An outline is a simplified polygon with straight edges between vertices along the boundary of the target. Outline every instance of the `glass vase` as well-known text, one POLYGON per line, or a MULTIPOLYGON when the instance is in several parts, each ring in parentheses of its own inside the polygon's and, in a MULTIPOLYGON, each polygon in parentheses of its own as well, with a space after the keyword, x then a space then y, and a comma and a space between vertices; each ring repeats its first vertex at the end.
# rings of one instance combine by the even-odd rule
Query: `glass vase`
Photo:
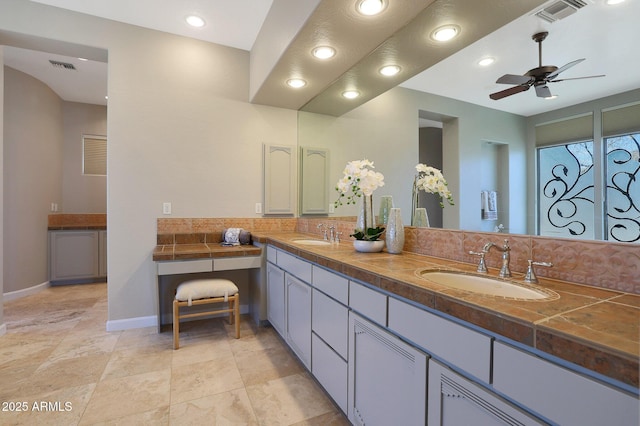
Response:
POLYGON ((402 252, 404 244, 405 238, 404 225, 402 220, 400 208, 391 208, 390 210, 386 233, 386 242, 387 252, 393 254, 398 254, 402 252))
POLYGON ((413 218, 414 218, 413 226, 418 227, 430 227, 428 216, 425 208, 416 208, 414 212, 413 218))
POLYGON ((357 221, 356 228, 362 230, 366 235, 366 230, 370 228, 376 228, 376 222, 375 217, 373 213, 373 199, 372 195, 363 195, 359 213, 357 221))
POLYGON ((380 198, 380 206, 379 210, 378 219, 379 224, 387 224, 390 212, 390 209, 394 207, 393 204, 393 200, 392 196, 387 195, 380 198))

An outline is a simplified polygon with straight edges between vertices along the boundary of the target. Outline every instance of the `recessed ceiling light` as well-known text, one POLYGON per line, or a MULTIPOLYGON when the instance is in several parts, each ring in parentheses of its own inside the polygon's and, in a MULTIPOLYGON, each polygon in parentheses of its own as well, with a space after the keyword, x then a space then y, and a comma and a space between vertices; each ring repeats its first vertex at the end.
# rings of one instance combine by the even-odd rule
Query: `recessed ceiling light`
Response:
POLYGON ((360 13, 364 15, 370 16, 378 14, 385 8, 386 4, 385 0, 361 0, 358 4, 357 8, 360 13))
POLYGON ((490 65, 494 63, 495 61, 496 60, 492 57, 486 57, 478 61, 478 65, 485 67, 490 65))
POLYGON ((342 94, 343 97, 349 99, 353 99, 357 98, 360 94, 361 93, 355 90, 347 90, 349 91, 344 91, 342 94))
POLYGON ((312 52, 313 56, 319 59, 326 59, 330 58, 334 56, 336 52, 335 49, 329 46, 319 46, 315 48, 314 48, 312 52))
POLYGON ((439 41, 448 41, 456 37, 460 33, 460 28, 454 25, 446 25, 434 30, 431 36, 434 40, 439 41))
POLYGON ((185 18, 186 22, 190 25, 197 28, 204 27, 205 23, 204 19, 198 16, 194 15, 190 15, 185 18))
POLYGON ((296 78, 291 79, 287 80, 287 85, 288 85, 293 88, 299 88, 303 87, 307 84, 305 80, 296 78))
POLYGON ((616 5, 624 2, 626 0, 607 0, 606 3, 608 5, 616 5))
POLYGON ((83 61, 88 61, 88 59, 80 57, 79 56, 78 60, 83 61))
POLYGON ((545 97, 542 99, 549 100, 553 100, 559 97, 557 96, 559 95, 550 95, 552 96, 545 97))
POLYGON ((399 73, 401 69, 399 66, 395 65, 390 65, 380 68, 379 73, 385 76, 391 76, 395 75, 399 73))

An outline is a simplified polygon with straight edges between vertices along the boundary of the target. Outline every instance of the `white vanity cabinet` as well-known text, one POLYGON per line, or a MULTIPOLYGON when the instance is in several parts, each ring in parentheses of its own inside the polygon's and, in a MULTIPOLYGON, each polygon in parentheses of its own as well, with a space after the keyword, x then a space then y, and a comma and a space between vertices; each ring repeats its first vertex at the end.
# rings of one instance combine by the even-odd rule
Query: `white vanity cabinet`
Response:
POLYGON ((311 286, 301 280, 296 278, 288 273, 285 273, 286 309, 286 339, 288 344, 308 369, 311 369, 311 286))
POLYGON ((59 231, 49 231, 48 235, 49 241, 49 279, 52 284, 72 283, 96 279, 106 276, 106 231, 90 230, 61 230, 59 231))
POLYGON ((428 395, 428 425, 454 426, 467 425, 482 426, 525 425, 542 425, 547 423, 542 422, 499 397, 492 392, 474 383, 431 358, 429 364, 428 395))
POLYGON ((354 425, 401 425, 405 426, 426 424, 426 401, 427 357, 424 353, 405 343, 371 322, 350 311, 349 382, 349 401, 348 418, 354 425))
POLYGON ((519 403, 553 422, 564 425, 588 426, 606 425, 610 426, 621 425, 640 425, 640 405, 638 398, 605 384, 502 342, 494 342, 494 360, 493 387, 519 403))
POLYGON ((286 338, 285 331, 285 274, 283 270, 268 261, 266 265, 267 287, 267 318, 276 331, 284 338, 286 338))

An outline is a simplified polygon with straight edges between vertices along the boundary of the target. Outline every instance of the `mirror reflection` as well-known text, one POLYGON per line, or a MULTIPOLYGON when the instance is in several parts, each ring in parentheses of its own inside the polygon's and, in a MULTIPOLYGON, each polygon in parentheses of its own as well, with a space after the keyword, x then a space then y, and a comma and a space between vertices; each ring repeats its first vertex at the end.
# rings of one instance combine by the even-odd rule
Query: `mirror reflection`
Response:
MULTIPOLYGON (((330 186, 335 185, 348 161, 365 158, 374 162, 376 169, 385 175, 385 186, 374 193, 374 205, 379 206, 381 196, 392 195, 395 206, 401 208, 404 223, 411 223, 412 189, 416 166, 419 162, 442 169, 456 204, 440 207, 438 197, 432 194, 421 194, 420 207, 426 207, 431 226, 474 231, 501 232, 634 242, 640 241, 640 185, 638 150, 640 123, 640 89, 527 118, 431 94, 397 87, 340 117, 299 112, 299 146, 327 147, 331 153, 328 176, 330 186), (570 153, 576 150, 564 146, 577 143, 591 147, 573 156, 572 164, 561 158, 547 160, 546 147, 555 146, 570 153), (592 179, 580 191, 569 178, 571 174, 592 179), (581 135, 577 123, 589 116, 589 137, 581 135), (594 174, 603 172, 607 168, 607 179, 597 183, 593 178, 594 174), (591 157, 591 166, 582 161, 585 154, 591 157), (549 170, 537 172, 536 164, 549 170), (566 169, 567 180, 558 177, 566 169), (544 140, 545 131, 555 135, 544 140), (490 214, 486 211, 490 201, 493 208, 490 214), (598 159, 597 152, 610 153, 598 159), (606 206, 606 198, 616 203, 606 206)), ((357 208, 345 205, 330 215, 357 215, 357 208)))

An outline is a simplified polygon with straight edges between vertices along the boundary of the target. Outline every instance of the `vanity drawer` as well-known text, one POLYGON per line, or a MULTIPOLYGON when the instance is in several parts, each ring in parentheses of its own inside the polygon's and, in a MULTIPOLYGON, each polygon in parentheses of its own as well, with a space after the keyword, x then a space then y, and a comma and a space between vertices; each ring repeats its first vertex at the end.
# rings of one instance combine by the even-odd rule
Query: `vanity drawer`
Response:
POLYGON ((347 359, 348 354, 348 308, 327 296, 316 289, 313 289, 312 300, 312 330, 336 351, 342 358, 347 359))
POLYGON ((278 250, 272 246, 268 245, 266 249, 266 255, 267 261, 268 261, 274 264, 277 264, 277 256, 278 250))
POLYGON ((311 264, 296 257, 282 251, 278 251, 277 256, 277 265, 286 271, 295 276, 308 283, 311 283, 311 264))
POLYGON ((357 312, 385 327, 387 323, 387 296, 375 290, 353 281, 350 281, 349 286, 349 306, 357 312))
POLYGON ((161 262, 157 262, 157 275, 166 275, 179 274, 203 272, 209 272, 213 271, 213 264, 212 259, 199 259, 195 260, 173 261, 161 262))
POLYGON ((348 365, 346 361, 339 356, 323 341, 314 333, 312 333, 312 373, 346 415, 348 407, 347 402, 348 386, 347 382, 348 378, 348 365))
POLYGON ((639 403, 638 398, 534 355, 500 342, 494 342, 493 387, 514 400, 558 424, 577 425, 639 425, 639 403))
POLYGON ((490 383, 492 337, 488 336, 394 298, 389 298, 389 328, 417 344, 426 351, 466 371, 486 383, 490 383))
POLYGON ((347 279, 317 266, 313 265, 312 270, 313 281, 312 285, 333 298, 346 305, 348 304, 349 288, 349 283, 347 279))
POLYGON ((213 259, 213 270, 218 271, 235 270, 244 269, 261 268, 261 256, 242 256, 240 257, 216 258, 213 259))

